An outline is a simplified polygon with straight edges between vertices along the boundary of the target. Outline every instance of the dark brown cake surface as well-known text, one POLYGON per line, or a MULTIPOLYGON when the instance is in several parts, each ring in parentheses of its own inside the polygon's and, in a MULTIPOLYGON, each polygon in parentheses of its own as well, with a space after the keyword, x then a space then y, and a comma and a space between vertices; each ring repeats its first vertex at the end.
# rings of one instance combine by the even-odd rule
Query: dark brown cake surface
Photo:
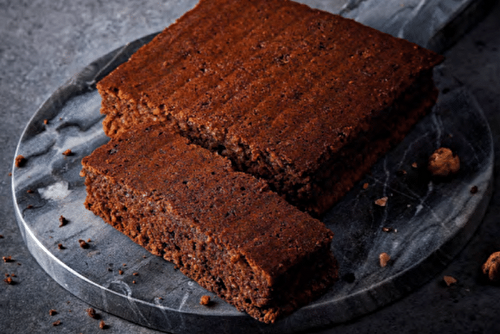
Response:
POLYGON ((184 138, 159 125, 154 125, 124 133, 82 160, 88 195, 85 206, 152 252, 176 263, 184 273, 259 320, 271 322, 278 316, 308 302, 328 287, 336 277, 336 270, 329 248, 333 234, 321 222, 298 210, 267 188, 266 183, 246 174, 233 171, 228 160, 189 142, 184 138), (242 267, 224 267, 240 262, 242 267), (216 283, 217 279, 222 279, 222 285, 216 283))
MULTIPOLYGON (((232 160, 238 168, 269 181, 271 186, 293 203, 311 212, 322 213, 328 206, 314 208, 314 204, 331 197, 330 190, 320 189, 331 177, 317 178, 322 170, 330 168, 336 160, 346 157, 351 160, 356 153, 349 144, 389 123, 388 140, 399 125, 393 120, 412 111, 412 107, 398 108, 392 107, 407 96, 421 92, 420 100, 428 101, 418 117, 409 116, 407 121, 410 126, 431 107, 437 96, 432 83, 432 68, 442 61, 442 57, 407 41, 390 36, 350 20, 286 0, 255 1, 201 0, 197 6, 164 31, 98 84, 103 100, 102 112, 108 114, 103 126, 107 134, 112 137, 138 123, 155 121, 176 123, 183 134, 206 148, 218 151, 232 160)), ((372 163, 361 161, 359 167, 363 170, 372 163)), ((339 189, 352 187, 352 182, 338 185, 339 189)), ((391 146, 383 142, 381 148, 379 155, 391 146)))

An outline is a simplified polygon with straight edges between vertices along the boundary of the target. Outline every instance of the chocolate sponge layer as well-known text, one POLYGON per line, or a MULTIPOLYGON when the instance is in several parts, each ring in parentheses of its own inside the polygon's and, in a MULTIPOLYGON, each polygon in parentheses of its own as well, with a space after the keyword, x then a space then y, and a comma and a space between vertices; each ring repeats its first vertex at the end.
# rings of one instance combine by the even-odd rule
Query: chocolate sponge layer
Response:
POLYGON ((152 253, 175 263, 182 272, 233 305, 257 319, 269 323, 318 297, 333 283, 337 276, 337 266, 329 248, 333 234, 320 222, 295 208, 269 189, 266 183, 246 174, 234 171, 227 159, 191 143, 171 129, 157 124, 122 133, 81 161, 87 189, 86 207, 152 253))

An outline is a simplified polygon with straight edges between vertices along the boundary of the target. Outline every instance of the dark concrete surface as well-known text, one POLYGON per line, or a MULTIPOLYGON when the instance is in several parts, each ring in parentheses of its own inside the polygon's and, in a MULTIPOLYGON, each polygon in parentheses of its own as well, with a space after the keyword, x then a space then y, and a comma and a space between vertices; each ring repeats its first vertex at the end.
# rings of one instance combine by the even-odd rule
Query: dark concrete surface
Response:
MULTIPOLYGON (((0 281, 0 333, 99 333, 99 322, 87 316, 85 310, 88 306, 62 288, 41 269, 25 247, 15 221, 11 195, 10 173, 16 145, 25 125, 42 102, 75 73, 96 58, 130 41, 163 28, 181 14, 173 12, 175 1, 167 3, 157 0, 141 0, 118 3, 95 0, 81 3, 47 0, 19 1, 0 0, 0 151, 0 235, 0 256, 12 256, 13 262, 0 262, 0 275, 15 273, 13 286, 0 281), (56 309, 57 315, 49 316, 49 309, 56 309), (59 319, 62 323, 56 327, 51 324, 59 319)), ((487 284, 479 269, 490 253, 500 250, 500 181, 499 177, 500 139, 500 2, 494 8, 484 20, 446 53, 448 66, 453 67, 456 76, 467 85, 483 108, 491 126, 496 146, 496 164, 493 198, 484 220, 472 240, 447 268, 428 283, 407 297, 372 314, 322 332, 327 333, 499 333, 500 287, 487 284), (455 286, 448 287, 442 283, 442 275, 451 275, 459 281, 455 286)), ((97 311, 108 326, 106 333, 158 333, 106 313, 97 311)))

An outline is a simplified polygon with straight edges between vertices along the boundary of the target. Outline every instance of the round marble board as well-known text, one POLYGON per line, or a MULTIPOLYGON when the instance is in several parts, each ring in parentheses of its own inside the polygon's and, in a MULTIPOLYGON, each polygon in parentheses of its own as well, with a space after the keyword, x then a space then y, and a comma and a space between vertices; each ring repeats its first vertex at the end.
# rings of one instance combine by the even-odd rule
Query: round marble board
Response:
POLYGON ((340 280, 321 298, 272 325, 265 325, 238 311, 174 269, 172 264, 152 255, 83 207, 86 194, 83 178, 79 176, 81 159, 109 140, 103 133, 99 110, 101 99, 95 88, 96 82, 125 60, 142 45, 152 39, 152 35, 129 44, 95 61, 53 94, 30 120, 19 143, 16 155, 21 154, 27 159, 23 168, 13 168, 13 193, 19 226, 29 250, 48 274, 67 290, 95 307, 142 325, 170 332, 202 332, 229 333, 237 330, 241 333, 289 333, 327 326, 346 321, 375 310, 405 295, 431 278, 451 260, 470 238, 483 217, 490 197, 493 166, 493 147, 489 127, 477 103, 443 66, 435 69, 435 80, 441 92, 435 109, 419 123, 403 142, 378 161, 372 169, 322 220, 335 234, 331 249, 340 264, 340 280), (445 182, 436 182, 426 170, 427 158, 438 147, 449 147, 461 158, 461 169, 455 177, 445 182), (382 251, 392 256, 389 265, 383 268, 379 265, 379 255, 382 251), (209 294, 215 302, 209 307, 199 305, 200 296, 209 294), (387 206, 383 207, 374 204, 375 200, 388 196, 387 206), (80 248, 79 239, 90 240, 88 249, 80 248), (67 226, 59 227, 61 214, 67 219, 67 226), (472 195, 470 188, 478 186, 478 192, 472 195), (68 149, 74 152, 68 156, 61 154, 68 149))

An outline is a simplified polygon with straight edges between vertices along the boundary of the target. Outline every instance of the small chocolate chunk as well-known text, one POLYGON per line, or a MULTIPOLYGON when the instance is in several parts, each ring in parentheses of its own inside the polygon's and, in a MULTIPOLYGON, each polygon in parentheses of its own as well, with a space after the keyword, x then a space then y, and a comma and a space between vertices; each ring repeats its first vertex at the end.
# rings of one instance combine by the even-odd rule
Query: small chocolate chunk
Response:
POLYGON ((72 155, 72 151, 69 149, 68 149, 62 153, 63 155, 68 156, 72 155))
POLYGON ((386 267, 389 262, 391 258, 387 253, 384 252, 379 255, 379 262, 381 267, 386 267))
POLYGON ((383 197, 381 198, 376 200, 375 203, 377 205, 383 207, 385 207, 387 203, 388 197, 383 197))
POLYGON ((58 226, 61 227, 65 226, 68 222, 68 221, 65 217, 61 215, 59 218, 60 225, 58 226))
POLYGON ((206 295, 203 295, 200 299, 200 304, 203 305, 209 305, 210 301, 210 297, 206 295))
POLYGON ((457 283, 457 281, 454 277, 450 276, 445 276, 447 275, 443 276, 443 279, 447 286, 449 286, 453 285, 457 283))
POLYGON ((428 169, 432 174, 433 176, 444 177, 454 174, 458 172, 460 168, 460 161, 459 157, 455 154, 448 148, 443 148, 443 147, 436 150, 429 158, 428 165, 428 169))
POLYGON ((22 155, 18 155, 15 159, 15 166, 19 168, 19 167, 23 167, 24 166, 26 162, 26 158, 22 155))
POLYGON ((89 248, 89 246, 84 240, 80 239, 78 241, 80 245, 80 247, 85 249, 89 248))

